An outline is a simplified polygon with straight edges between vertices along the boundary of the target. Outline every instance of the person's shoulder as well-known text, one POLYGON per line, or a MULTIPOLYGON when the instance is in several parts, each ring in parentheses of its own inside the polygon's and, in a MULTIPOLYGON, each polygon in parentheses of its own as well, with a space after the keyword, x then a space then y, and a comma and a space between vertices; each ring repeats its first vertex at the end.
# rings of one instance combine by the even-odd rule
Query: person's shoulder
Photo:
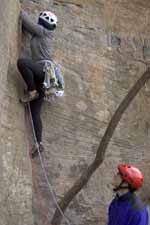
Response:
POLYGON ((52 39, 54 35, 53 36, 53 32, 43 27, 43 33, 45 37, 52 39))
POLYGON ((131 218, 129 225, 138 225, 136 224, 141 225, 148 225, 148 214, 145 210, 143 211, 136 211, 133 213, 132 213, 130 218, 131 218))
POLYGON ((140 198, 135 195, 137 194, 133 194, 131 197, 130 201, 131 205, 131 206, 133 210, 138 212, 139 211, 144 211, 142 210, 146 209, 146 207, 144 203, 140 198))
POLYGON ((110 201, 109 206, 109 208, 113 208, 113 207, 116 203, 117 202, 116 198, 114 198, 110 201))

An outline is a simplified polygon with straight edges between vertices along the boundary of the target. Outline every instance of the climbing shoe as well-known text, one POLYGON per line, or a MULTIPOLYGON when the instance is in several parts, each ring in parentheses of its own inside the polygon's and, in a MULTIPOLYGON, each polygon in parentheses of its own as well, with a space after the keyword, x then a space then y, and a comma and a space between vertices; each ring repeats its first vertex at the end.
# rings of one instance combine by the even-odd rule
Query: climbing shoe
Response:
POLYGON ((22 97, 21 97, 20 101, 23 103, 27 103, 36 99, 39 97, 39 93, 36 91, 34 92, 28 92, 22 97))
POLYGON ((35 156, 38 156, 38 150, 39 150, 41 154, 44 150, 44 147, 42 142, 38 143, 37 143, 32 147, 31 154, 33 159, 35 156))

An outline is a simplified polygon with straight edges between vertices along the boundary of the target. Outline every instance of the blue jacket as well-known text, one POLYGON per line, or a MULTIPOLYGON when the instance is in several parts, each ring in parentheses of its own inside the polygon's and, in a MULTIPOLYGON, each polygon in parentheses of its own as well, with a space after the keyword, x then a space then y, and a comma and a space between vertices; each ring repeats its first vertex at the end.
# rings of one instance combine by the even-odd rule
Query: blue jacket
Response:
POLYGON ((108 225, 148 225, 148 213, 146 207, 143 203, 134 193, 130 192, 127 193, 121 196, 116 195, 115 199, 112 201, 109 207, 109 220, 108 225))

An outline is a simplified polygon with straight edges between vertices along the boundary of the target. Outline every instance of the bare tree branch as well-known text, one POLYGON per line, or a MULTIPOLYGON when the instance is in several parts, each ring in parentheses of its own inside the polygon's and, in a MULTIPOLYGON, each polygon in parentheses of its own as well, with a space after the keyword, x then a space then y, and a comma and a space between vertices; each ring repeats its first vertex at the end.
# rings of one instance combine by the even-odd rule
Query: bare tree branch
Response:
MULTIPOLYGON (((132 101, 144 85, 150 78, 150 68, 148 68, 144 74, 139 78, 123 100, 118 107, 111 119, 98 147, 95 159, 94 160, 89 167, 85 170, 81 176, 74 184, 65 194, 63 198, 60 200, 59 205, 64 213, 66 209, 72 200, 76 195, 87 183, 92 175, 101 164, 103 162, 106 150, 112 136, 122 116, 132 101)), ((60 225, 61 223, 62 217, 57 208, 52 219, 51 224, 54 225, 60 225)))

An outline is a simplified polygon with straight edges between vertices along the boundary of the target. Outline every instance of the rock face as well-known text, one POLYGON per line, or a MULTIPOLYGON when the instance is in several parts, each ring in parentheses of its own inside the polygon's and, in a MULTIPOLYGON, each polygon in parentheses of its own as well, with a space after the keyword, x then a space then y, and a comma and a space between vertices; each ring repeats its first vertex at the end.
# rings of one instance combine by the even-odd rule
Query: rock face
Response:
MULTIPOLYGON (((145 62, 149 62, 150 56, 150 16, 149 12, 150 6, 149 1, 134 0, 116 1, 108 1, 104 0, 92 1, 59 0, 27 1, 22 1, 22 6, 28 10, 34 20, 37 16, 40 10, 49 8, 59 16, 59 22, 53 43, 53 57, 60 66, 65 78, 66 83, 65 96, 50 103, 45 102, 42 113, 43 123, 43 139, 46 149, 43 155, 48 176, 57 194, 58 199, 62 197, 93 159, 102 136, 113 114, 134 83, 146 69, 145 62)), ((112 175, 119 162, 125 162, 137 165, 145 173, 145 185, 139 194, 147 202, 149 198, 149 188, 150 182, 149 178, 150 164, 149 142, 150 132, 150 90, 148 82, 134 100, 123 116, 108 147, 104 162, 93 176, 88 184, 76 197, 67 209, 66 214, 70 219, 72 224, 80 224, 105 225, 107 220, 107 207, 112 198, 111 181, 112 175)), ((0 51, 7 54, 0 54, 2 63, 0 70, 2 80, 1 85, 1 113, 0 120, 2 125, 1 134, 2 147, 1 152, 1 163, 2 171, 1 193, 6 203, 7 218, 11 219, 16 214, 20 216, 22 211, 25 219, 22 223, 17 221, 12 224, 32 224, 31 205, 30 199, 31 195, 31 174, 27 146, 27 138, 23 121, 23 108, 17 103, 18 83, 14 60, 17 56, 17 37, 15 33, 17 25, 15 16, 10 25, 4 15, 0 14, 3 21, 9 25, 12 39, 10 40, 7 35, 1 37, 0 51), (8 187, 8 191, 2 189, 4 185, 8 187)), ((55 208, 47 185, 44 178, 39 159, 32 160, 33 204, 34 223, 40 225, 49 225, 55 208)), ((13 7, 9 10, 12 15, 17 9, 13 0, 13 7)), ((5 3, 5 10, 9 8, 9 4, 5 3)), ((8 30, 3 29, 3 33, 8 34, 8 30)), ((3 216, 3 207, 0 212, 3 216)), ((22 41, 27 48, 25 40, 22 41)), ((3 225, 5 224, 5 215, 3 225)))
POLYGON ((0 199, 1 203, 0 208, 0 225, 7 225, 12 224, 21 225, 26 224, 33 225, 32 206, 32 190, 31 171, 31 167, 27 150, 28 149, 24 123, 24 110, 18 100, 19 88, 18 90, 19 84, 18 73, 16 69, 16 60, 18 56, 18 46, 19 42, 18 35, 18 20, 19 6, 16 0, 1 1, 0 14, 1 27, 0 25, 0 77, 1 81, 0 84, 0 123, 1 127, 0 132, 0 153, 1 151, 0 164, 1 171, 0 174, 0 199))

